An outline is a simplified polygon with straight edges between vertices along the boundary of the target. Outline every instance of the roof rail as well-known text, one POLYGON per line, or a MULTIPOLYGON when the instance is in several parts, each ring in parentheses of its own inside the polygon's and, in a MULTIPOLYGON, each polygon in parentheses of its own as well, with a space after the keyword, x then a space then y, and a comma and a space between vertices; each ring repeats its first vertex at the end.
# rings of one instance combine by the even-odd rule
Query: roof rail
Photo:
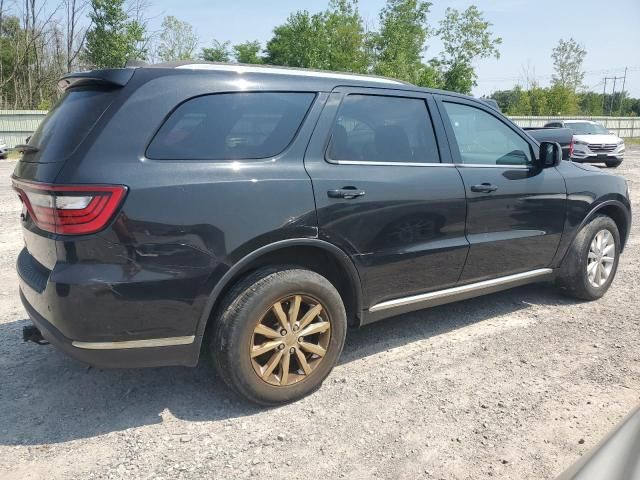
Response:
POLYGON ((390 78, 375 76, 306 69, 290 68, 239 64, 207 63, 193 63, 181 64, 175 67, 177 69, 202 70, 235 72, 239 74, 248 73, 263 73, 298 76, 309 77, 367 81, 392 84, 401 85, 409 85, 408 83, 390 78))

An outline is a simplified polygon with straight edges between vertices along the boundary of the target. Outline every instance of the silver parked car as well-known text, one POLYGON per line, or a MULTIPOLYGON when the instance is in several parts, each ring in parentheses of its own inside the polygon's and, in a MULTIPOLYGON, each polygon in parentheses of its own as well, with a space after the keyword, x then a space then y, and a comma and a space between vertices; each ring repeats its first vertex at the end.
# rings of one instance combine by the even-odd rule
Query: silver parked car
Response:
POLYGON ((546 123, 545 127, 562 127, 571 129, 573 132, 573 147, 571 155, 571 160, 579 162, 600 163, 604 163, 609 167, 615 168, 620 165, 623 160, 625 151, 624 140, 606 129, 603 125, 597 122, 584 120, 565 120, 546 123))
POLYGON ((0 139, 0 159, 5 159, 8 157, 9 151, 10 150, 8 146, 5 142, 4 139, 0 139))

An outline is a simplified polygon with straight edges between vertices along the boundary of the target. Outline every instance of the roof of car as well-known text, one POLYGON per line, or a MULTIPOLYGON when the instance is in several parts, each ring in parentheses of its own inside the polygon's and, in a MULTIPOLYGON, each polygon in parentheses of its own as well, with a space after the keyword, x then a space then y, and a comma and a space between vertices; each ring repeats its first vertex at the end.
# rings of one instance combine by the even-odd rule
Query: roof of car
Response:
POLYGON ((421 87, 404 81, 382 76, 320 70, 303 68, 248 64, 196 61, 171 62, 145 65, 130 65, 137 68, 150 69, 167 69, 191 71, 228 72, 248 76, 257 75, 263 77, 278 78, 289 77, 293 80, 297 76, 300 80, 306 79, 324 83, 329 89, 339 85, 357 86, 359 84, 364 86, 436 93, 461 97, 478 101, 477 98, 453 92, 421 87))
POLYGON ((396 79, 380 76, 351 73, 278 66, 211 62, 195 60, 152 64, 136 61, 127 63, 125 68, 73 72, 65 75, 59 80, 58 85, 62 90, 75 86, 80 86, 97 81, 118 86, 125 86, 137 71, 145 72, 148 77, 164 76, 167 72, 201 73, 206 72, 217 73, 227 77, 237 75, 239 81, 273 82, 285 87, 290 80, 297 89, 309 88, 324 91, 331 91, 338 86, 353 87, 386 88, 459 97, 487 105, 484 101, 470 96, 454 92, 422 87, 396 79))

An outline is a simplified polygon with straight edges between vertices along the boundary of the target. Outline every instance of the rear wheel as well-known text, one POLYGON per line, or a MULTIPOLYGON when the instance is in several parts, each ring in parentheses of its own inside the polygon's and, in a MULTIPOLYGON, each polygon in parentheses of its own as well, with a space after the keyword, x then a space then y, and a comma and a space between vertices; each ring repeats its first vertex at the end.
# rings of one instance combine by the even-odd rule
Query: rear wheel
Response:
POLYGON ((615 222, 609 216, 599 215, 582 228, 574 240, 564 260, 558 276, 557 283, 563 291, 574 297, 587 300, 594 300, 603 296, 609 288, 616 274, 619 259, 620 247, 620 236, 615 222))
POLYGON ((605 162, 606 166, 609 168, 616 168, 623 162, 620 160, 617 160, 613 161, 609 161, 605 162))
POLYGON ((263 405, 274 405, 296 400, 316 390, 334 367, 344 344, 347 323, 345 311, 340 295, 328 280, 315 272, 293 268, 272 268, 259 271, 239 283, 227 296, 221 316, 216 325, 210 348, 217 371, 227 384, 240 395, 249 400, 263 405))

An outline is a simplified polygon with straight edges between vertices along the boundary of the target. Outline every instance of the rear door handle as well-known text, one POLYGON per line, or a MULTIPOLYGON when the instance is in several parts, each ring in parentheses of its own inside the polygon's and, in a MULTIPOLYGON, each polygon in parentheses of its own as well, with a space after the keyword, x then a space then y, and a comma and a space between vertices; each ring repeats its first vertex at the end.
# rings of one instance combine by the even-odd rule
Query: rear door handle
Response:
POLYGON ((352 199, 363 196, 365 195, 365 191, 350 186, 348 187, 344 187, 340 189, 336 189, 328 190, 327 194, 329 198, 333 198, 352 199))
POLYGON ((474 185, 470 188, 472 192, 483 193, 490 193, 496 191, 498 187, 487 182, 478 185, 474 185))

